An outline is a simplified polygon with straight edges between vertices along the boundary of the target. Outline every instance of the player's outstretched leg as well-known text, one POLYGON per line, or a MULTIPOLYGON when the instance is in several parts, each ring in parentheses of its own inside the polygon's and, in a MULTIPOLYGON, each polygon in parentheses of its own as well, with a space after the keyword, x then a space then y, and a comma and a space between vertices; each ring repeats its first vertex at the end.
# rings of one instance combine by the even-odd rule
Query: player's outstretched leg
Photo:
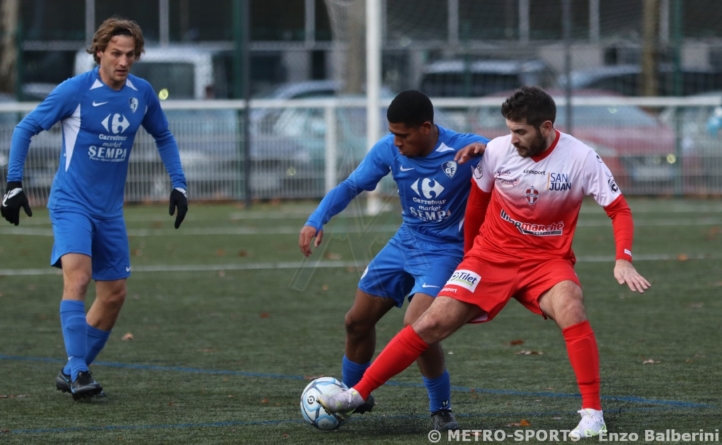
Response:
POLYGON ((348 414, 364 403, 373 390, 384 384, 387 380, 407 368, 430 346, 418 336, 411 326, 407 326, 392 339, 368 369, 359 383, 354 388, 329 395, 321 395, 318 399, 319 403, 330 413, 348 414))

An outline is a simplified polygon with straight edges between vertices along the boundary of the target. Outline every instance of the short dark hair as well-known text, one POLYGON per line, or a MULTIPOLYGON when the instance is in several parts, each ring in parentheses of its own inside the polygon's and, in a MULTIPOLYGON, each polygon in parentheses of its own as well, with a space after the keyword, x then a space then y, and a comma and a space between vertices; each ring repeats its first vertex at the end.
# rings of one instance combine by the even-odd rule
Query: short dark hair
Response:
POLYGON ((406 90, 398 94, 392 101, 387 110, 387 118, 390 123, 402 123, 409 127, 418 127, 427 121, 433 123, 433 117, 434 113, 433 106, 429 98, 423 93, 417 90, 406 90))
POLYGON ((542 123, 548 120, 554 123, 556 116, 556 106, 554 100, 550 95, 540 88, 535 86, 523 86, 515 91, 512 95, 508 97, 501 107, 501 114, 510 121, 519 122, 526 120, 526 123, 535 127, 539 127, 542 123))

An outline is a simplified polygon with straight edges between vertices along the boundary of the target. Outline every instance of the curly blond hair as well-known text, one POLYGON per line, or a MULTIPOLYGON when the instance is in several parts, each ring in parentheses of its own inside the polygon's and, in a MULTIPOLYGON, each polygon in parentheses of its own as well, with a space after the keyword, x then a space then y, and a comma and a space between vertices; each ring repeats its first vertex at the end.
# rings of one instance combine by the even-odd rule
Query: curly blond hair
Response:
POLYGON ((103 22, 95 32, 91 46, 85 50, 90 54, 92 54, 96 63, 101 63, 97 55, 97 51, 104 52, 108 44, 113 37, 119 35, 126 35, 134 38, 135 44, 135 60, 138 60, 144 51, 144 40, 140 26, 135 21, 116 17, 111 17, 103 22))

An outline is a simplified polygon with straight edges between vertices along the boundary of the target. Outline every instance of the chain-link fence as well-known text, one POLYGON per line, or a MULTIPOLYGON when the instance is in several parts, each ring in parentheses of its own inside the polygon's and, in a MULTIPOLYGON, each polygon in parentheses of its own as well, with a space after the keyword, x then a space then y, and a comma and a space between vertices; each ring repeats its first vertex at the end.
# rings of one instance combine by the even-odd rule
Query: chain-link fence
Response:
MULTIPOLYGON (((572 109, 575 136, 593 147, 609 166, 625 194, 662 196, 677 194, 706 196, 722 194, 722 95, 688 98, 621 98, 617 96, 574 96, 572 109)), ((367 153, 365 103, 363 99, 264 100, 253 102, 250 127, 251 197, 257 199, 320 198, 354 169, 367 153)), ((164 104, 171 128, 178 142, 190 196, 195 200, 244 200, 245 180, 243 173, 242 102, 188 101, 164 104)), ((440 125, 493 137, 508 133, 499 109, 503 96, 477 99, 436 99, 435 121, 440 125)), ((138 135, 131 153, 126 195, 127 202, 165 201, 170 190, 170 183, 151 137, 142 130, 138 135)), ((33 138, 25 165, 24 185, 36 205, 46 201, 60 157, 61 135, 58 127, 33 138)), ((29 107, 5 104, 0 113, 0 184, 5 182, 12 128, 29 107)), ((564 131, 566 115, 564 97, 558 97, 557 127, 564 131)), ((382 187, 387 194, 395 193, 394 185, 387 180, 382 187)), ((74 156, 83 156, 83 148, 76 148, 74 156)))

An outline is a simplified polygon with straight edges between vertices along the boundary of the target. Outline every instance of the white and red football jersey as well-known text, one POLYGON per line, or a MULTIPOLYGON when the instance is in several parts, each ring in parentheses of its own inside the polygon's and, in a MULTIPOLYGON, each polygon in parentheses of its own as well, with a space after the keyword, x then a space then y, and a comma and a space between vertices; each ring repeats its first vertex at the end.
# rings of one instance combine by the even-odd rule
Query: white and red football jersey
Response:
POLYGON ((545 151, 538 156, 526 158, 520 156, 511 142, 511 134, 490 141, 480 162, 474 172, 474 181, 481 191, 491 194, 491 200, 482 226, 473 247, 477 251, 531 259, 574 258, 572 243, 582 201, 585 195, 591 195, 602 207, 607 207, 620 197, 621 193, 610 171, 593 149, 570 135, 557 131, 554 143, 545 151))

